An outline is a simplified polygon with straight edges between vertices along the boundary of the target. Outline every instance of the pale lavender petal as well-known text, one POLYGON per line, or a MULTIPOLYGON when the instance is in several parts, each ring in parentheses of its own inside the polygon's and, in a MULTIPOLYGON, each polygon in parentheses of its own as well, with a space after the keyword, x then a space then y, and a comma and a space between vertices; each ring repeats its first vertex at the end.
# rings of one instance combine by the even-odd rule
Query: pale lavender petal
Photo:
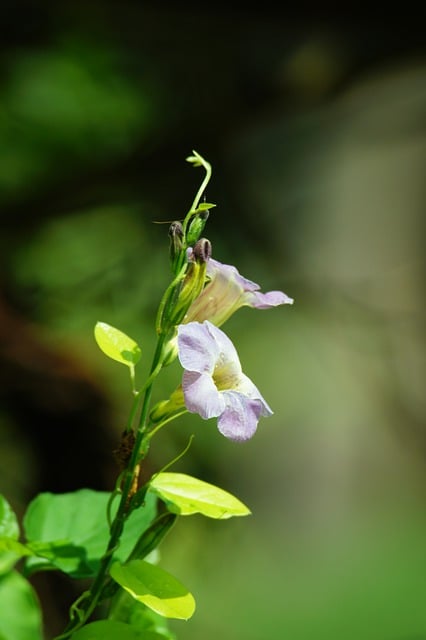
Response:
POLYGON ((239 393, 230 391, 232 392, 223 392, 223 396, 225 397, 226 407, 218 420, 218 429, 224 436, 235 441, 243 441, 252 437, 257 429, 257 424, 262 411, 261 401, 250 399, 239 393))
POLYGON ((219 279, 223 281, 223 287, 227 283, 228 288, 232 286, 235 293, 238 291, 241 298, 240 306, 245 304, 258 309, 265 309, 285 304, 293 304, 294 300, 281 291, 272 291, 265 293, 260 293, 260 285, 242 276, 234 266, 223 264, 213 259, 210 259, 207 266, 207 275, 213 278, 219 279))
POLYGON ((182 385, 186 407, 190 413, 197 413, 204 419, 218 416, 225 410, 225 398, 217 389, 210 375, 197 373, 198 372, 185 371, 183 375, 182 385))
POLYGON ((217 326, 207 320, 203 323, 193 322, 178 326, 178 344, 179 358, 184 369, 182 387, 186 408, 193 413, 197 413, 204 419, 218 417, 218 430, 228 438, 239 441, 246 440, 252 436, 256 430, 259 417, 272 415, 272 411, 253 382, 243 373, 236 349, 231 341, 217 326))
POLYGON ((253 400, 259 401, 261 408, 261 415, 266 417, 267 416, 273 415, 273 411, 269 406, 258 389, 250 379, 244 374, 242 372, 239 378, 238 384, 235 388, 235 390, 253 400))
POLYGON ((245 296, 248 305, 254 308, 261 309, 266 309, 284 304, 293 304, 294 300, 286 295, 284 292, 278 291, 271 291, 266 293, 262 293, 258 291, 254 292, 247 292, 245 296))
POLYGON ((214 369, 219 352, 215 341, 205 323, 192 322, 178 326, 178 354, 182 367, 190 371, 195 371, 199 373, 212 373, 214 369))
POLYGON ((217 374, 220 378, 220 370, 227 370, 227 375, 232 378, 239 377, 242 371, 238 355, 234 345, 227 335, 213 324, 207 320, 203 323, 207 328, 212 340, 214 340, 216 347, 216 367, 215 378, 217 374))
POLYGON ((222 276, 224 280, 235 281, 241 289, 249 291, 254 291, 260 288, 258 284, 242 276, 234 265, 228 265, 211 258, 207 264, 207 275, 210 277, 214 277, 218 275, 222 276))

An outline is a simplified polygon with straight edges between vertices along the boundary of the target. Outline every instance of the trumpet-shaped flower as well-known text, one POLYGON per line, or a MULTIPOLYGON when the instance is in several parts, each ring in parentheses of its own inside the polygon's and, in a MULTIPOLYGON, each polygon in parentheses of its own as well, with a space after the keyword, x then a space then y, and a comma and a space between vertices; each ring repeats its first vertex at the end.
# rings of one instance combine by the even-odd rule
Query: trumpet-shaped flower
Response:
POLYGON ((242 371, 237 352, 231 340, 219 329, 210 322, 206 321, 202 323, 192 322, 178 326, 178 357, 184 369, 182 386, 186 409, 193 413, 197 413, 204 419, 218 417, 218 429, 224 436, 237 441, 247 440, 255 433, 260 416, 269 416, 273 413, 255 385, 242 371))
POLYGON ((261 292, 259 285, 243 277, 234 266, 225 264, 210 258, 207 263, 207 283, 202 291, 189 308, 184 318, 185 323, 208 320, 217 326, 221 325, 237 310, 243 306, 247 306, 258 309, 265 309, 285 304, 292 304, 294 300, 281 291, 261 292))

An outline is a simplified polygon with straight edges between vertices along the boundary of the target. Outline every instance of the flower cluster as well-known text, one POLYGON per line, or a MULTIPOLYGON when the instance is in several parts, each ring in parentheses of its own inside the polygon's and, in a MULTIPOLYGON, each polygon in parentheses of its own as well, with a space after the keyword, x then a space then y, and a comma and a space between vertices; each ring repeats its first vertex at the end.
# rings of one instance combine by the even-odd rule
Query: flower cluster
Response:
MULTIPOLYGON (((200 291, 199 283, 197 294, 191 303, 177 328, 177 336, 170 341, 184 370, 182 383, 166 402, 159 403, 151 412, 151 420, 156 423, 185 408, 190 412, 199 414, 203 419, 218 418, 218 429, 226 437, 236 441, 247 440, 255 433, 260 416, 272 415, 272 411, 253 382, 243 373, 236 349, 230 339, 219 328, 235 311, 244 306, 260 309, 266 309, 285 304, 292 304, 294 300, 281 291, 261 292, 259 285, 243 277, 234 266, 221 263, 210 257, 211 246, 208 251, 203 251, 203 261, 206 265, 204 281, 200 291)), ((199 260, 199 242, 204 246, 208 241, 203 239, 197 242, 197 248, 187 250, 187 259, 190 266, 199 260)))

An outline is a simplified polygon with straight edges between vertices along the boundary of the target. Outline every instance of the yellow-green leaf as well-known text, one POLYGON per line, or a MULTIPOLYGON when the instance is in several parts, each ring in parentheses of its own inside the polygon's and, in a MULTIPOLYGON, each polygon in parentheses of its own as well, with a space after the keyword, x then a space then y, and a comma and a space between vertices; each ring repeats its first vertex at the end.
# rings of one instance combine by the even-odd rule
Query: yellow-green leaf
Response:
POLYGON ((195 610, 195 601, 191 593, 173 576, 159 567, 142 560, 133 560, 125 564, 114 563, 110 571, 112 578, 134 598, 164 617, 187 620, 192 616, 195 610))
POLYGON ((141 355, 141 349, 135 341, 120 330, 109 325, 103 322, 97 322, 95 326, 94 333, 96 342, 103 353, 112 359, 130 367, 135 366, 140 359, 141 355))
POLYGON ((150 484, 150 490, 156 493, 167 505, 169 510, 180 515, 190 515, 198 513, 211 518, 220 519, 225 519, 235 516, 245 516, 251 513, 247 506, 231 494, 213 485, 188 475, 179 473, 165 472, 155 476, 150 484))

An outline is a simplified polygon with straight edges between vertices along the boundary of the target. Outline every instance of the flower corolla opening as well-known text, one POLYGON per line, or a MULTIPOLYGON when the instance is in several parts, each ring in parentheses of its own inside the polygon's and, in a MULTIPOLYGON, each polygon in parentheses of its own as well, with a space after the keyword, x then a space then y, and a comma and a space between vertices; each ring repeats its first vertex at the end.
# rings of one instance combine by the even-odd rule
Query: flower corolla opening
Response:
MULTIPOLYGON (((221 325, 240 308, 244 306, 259 309, 266 309, 285 304, 293 304, 294 300, 281 291, 273 291, 262 293, 258 284, 242 276, 234 266, 225 264, 211 258, 207 261, 206 282, 204 288, 188 309, 183 321, 187 323, 194 321, 202 322, 208 320, 217 326, 221 325)), ((191 249, 188 256, 191 260, 191 249)))
POLYGON ((252 381, 243 373, 236 349, 230 339, 212 323, 206 320, 202 323, 194 322, 178 326, 178 356, 184 370, 182 382, 182 387, 185 405, 189 412, 197 413, 204 419, 218 417, 218 429, 227 438, 237 441, 243 441, 252 437, 256 431, 259 417, 272 415, 272 411, 252 381))

